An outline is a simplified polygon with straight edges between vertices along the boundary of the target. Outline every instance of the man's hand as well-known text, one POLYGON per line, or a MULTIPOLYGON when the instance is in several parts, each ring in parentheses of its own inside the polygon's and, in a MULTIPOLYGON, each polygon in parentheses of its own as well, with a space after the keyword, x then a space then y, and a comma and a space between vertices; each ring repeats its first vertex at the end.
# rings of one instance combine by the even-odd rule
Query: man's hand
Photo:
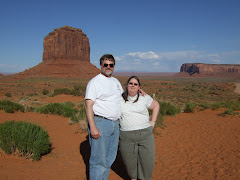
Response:
POLYGON ((96 127, 94 128, 90 128, 90 132, 91 136, 95 139, 98 139, 101 135, 97 128, 96 127))
POLYGON ((89 99, 85 100, 85 106, 86 114, 90 128, 90 132, 91 136, 95 139, 98 139, 101 135, 97 128, 96 127, 94 119, 94 115, 93 110, 94 101, 93 101, 89 99))
POLYGON ((139 91, 143 96, 147 95, 147 93, 141 89, 139 89, 139 91))

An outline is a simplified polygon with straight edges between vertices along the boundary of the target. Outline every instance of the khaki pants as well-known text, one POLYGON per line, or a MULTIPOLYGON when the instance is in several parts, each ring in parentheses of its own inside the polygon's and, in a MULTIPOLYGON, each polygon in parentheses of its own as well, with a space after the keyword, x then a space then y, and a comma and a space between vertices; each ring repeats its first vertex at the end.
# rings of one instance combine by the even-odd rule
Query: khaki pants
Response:
POLYGON ((120 131, 120 151, 129 176, 133 179, 138 179, 136 178, 147 180, 151 180, 155 161, 155 146, 152 127, 147 127, 149 128, 139 130, 129 131, 120 131))

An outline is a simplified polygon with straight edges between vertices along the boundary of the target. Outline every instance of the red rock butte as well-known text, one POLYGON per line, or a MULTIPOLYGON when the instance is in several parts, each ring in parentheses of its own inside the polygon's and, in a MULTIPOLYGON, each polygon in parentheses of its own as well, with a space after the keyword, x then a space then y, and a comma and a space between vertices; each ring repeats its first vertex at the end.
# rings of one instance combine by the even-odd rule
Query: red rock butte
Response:
POLYGON ((59 77, 82 78, 89 78, 93 77, 101 72, 97 67, 90 63, 90 46, 88 37, 83 33, 81 29, 74 28, 66 26, 59 28, 55 28, 53 32, 50 32, 44 39, 44 43, 43 60, 44 61, 33 67, 15 75, 19 78, 25 78, 48 77, 59 77))
MULTIPOLYGON (((236 76, 240 76, 240 65, 238 64, 213 64, 195 63, 186 63, 181 66, 180 71, 182 73, 188 73, 189 75, 200 76, 236 76)), ((179 72, 178 76, 180 74, 179 72)))

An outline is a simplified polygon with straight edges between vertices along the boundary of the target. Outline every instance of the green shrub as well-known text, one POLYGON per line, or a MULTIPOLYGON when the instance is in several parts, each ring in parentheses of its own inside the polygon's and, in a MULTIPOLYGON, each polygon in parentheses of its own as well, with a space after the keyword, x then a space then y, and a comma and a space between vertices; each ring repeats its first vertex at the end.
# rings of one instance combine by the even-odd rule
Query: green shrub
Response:
POLYGON ((163 116, 169 115, 170 116, 175 116, 175 115, 180 113, 181 112, 181 108, 180 107, 173 104, 169 102, 159 102, 160 108, 160 109, 159 113, 163 116))
POLYGON ((224 114, 233 115, 234 112, 233 109, 226 109, 224 113, 224 114))
POLYGON ((76 85, 75 84, 74 89, 70 90, 72 89, 65 88, 55 89, 53 94, 51 95, 54 96, 61 94, 64 94, 76 96, 83 96, 85 95, 85 91, 86 87, 82 85, 76 85))
POLYGON ((234 110, 232 111, 236 111, 240 110, 240 102, 238 101, 227 101, 223 103, 223 107, 230 109, 234 110))
POLYGON ((219 109, 221 107, 221 103, 215 103, 211 105, 211 109, 214 110, 219 109))
POLYGON ((50 152, 51 148, 51 144, 50 142, 48 133, 41 128, 41 127, 34 124, 29 123, 20 121, 21 122, 9 121, 8 121, 0 125, 0 147, 6 154, 18 153, 19 156, 22 156, 27 158, 31 158, 34 160, 38 160, 42 157, 41 156, 46 154, 50 152))
POLYGON ((209 103, 205 102, 198 104, 199 107, 202 107, 201 111, 202 110, 209 109, 211 106, 209 103))
POLYGON ((84 96, 85 95, 86 87, 82 85, 75 85, 73 90, 72 91, 72 95, 77 96, 84 96))
POLYGON ((42 94, 45 95, 49 94, 49 91, 47 89, 43 89, 42 94))
POLYGON ((24 106, 20 104, 12 102, 8 100, 1 100, 0 103, 0 110, 3 110, 8 113, 14 113, 14 111, 18 111, 19 109, 19 111, 24 112, 24 106))
POLYGON ((51 96, 55 96, 60 94, 64 94, 71 95, 72 93, 72 91, 70 89, 66 88, 62 88, 58 89, 55 89, 53 95, 51 96))
POLYGON ((81 121, 86 121, 87 120, 86 115, 85 108, 84 104, 82 104, 80 105, 80 109, 75 115, 74 113, 71 117, 71 121, 75 123, 79 123, 81 121))
POLYGON ((82 119, 86 119, 85 116, 85 109, 83 108, 82 107, 80 111, 74 108, 74 104, 70 102, 66 102, 64 103, 51 103, 47 105, 42 107, 38 107, 36 110, 37 112, 46 114, 50 114, 59 115, 64 117, 68 117, 72 120, 71 121, 75 123, 80 121, 82 119))
MULTIPOLYGON (((175 116, 175 115, 180 113, 181 112, 181 108, 180 107, 173 104, 169 102, 160 102, 159 100, 160 109, 157 119, 156 124, 155 122, 155 127, 159 127, 163 128, 165 127, 164 122, 164 116, 175 116)), ((149 114, 151 117, 152 113, 152 110, 149 110, 149 114)))
POLYGON ((186 113, 190 113, 194 112, 196 105, 193 103, 190 102, 185 104, 184 112, 186 113))
POLYGON ((159 127, 164 128, 165 126, 164 121, 164 117, 160 114, 159 113, 157 120, 155 124, 155 128, 159 127))
POLYGON ((78 110, 73 108, 74 106, 74 104, 70 102, 67 102, 63 103, 51 103, 45 106, 37 108, 37 110, 36 111, 40 113, 49 114, 59 115, 65 117, 70 117, 74 114, 76 114, 78 110))
POLYGON ((12 97, 11 93, 5 93, 5 96, 10 97, 12 97))

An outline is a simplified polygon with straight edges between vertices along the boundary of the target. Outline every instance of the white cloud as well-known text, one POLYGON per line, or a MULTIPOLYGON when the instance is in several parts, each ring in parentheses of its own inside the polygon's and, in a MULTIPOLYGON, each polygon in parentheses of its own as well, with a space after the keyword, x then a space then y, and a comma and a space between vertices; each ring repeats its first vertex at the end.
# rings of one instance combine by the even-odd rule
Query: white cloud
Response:
POLYGON ((153 71, 164 72, 179 72, 182 64, 187 63, 197 63, 220 64, 239 64, 240 58, 240 51, 239 51, 212 53, 201 51, 185 51, 163 52, 156 52, 151 51, 147 52, 131 52, 117 57, 120 63, 117 63, 118 71, 123 71, 126 69, 129 71, 144 71, 149 72, 153 71))
POLYGON ((131 57, 135 59, 136 58, 143 60, 156 59, 158 59, 158 55, 151 51, 147 52, 134 52, 126 54, 126 56, 127 56, 131 57))

